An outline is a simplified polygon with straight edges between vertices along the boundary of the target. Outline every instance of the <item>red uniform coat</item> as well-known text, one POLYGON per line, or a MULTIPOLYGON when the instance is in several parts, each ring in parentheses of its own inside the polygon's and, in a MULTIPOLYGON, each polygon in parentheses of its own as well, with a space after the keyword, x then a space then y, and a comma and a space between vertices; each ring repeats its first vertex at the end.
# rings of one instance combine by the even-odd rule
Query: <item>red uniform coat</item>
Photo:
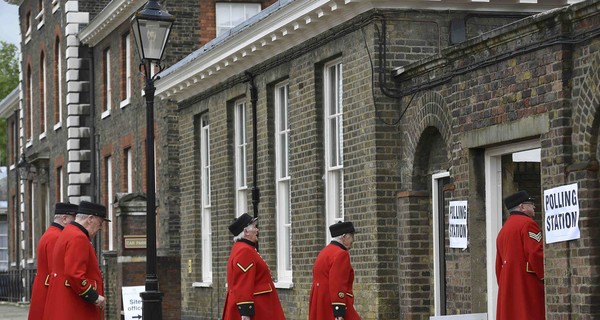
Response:
POLYGON ((38 242, 37 257, 37 272, 33 284, 32 293, 28 317, 29 320, 41 320, 43 317, 50 276, 50 267, 52 263, 52 256, 55 243, 64 227, 57 223, 52 223, 52 224, 43 235, 38 242))
POLYGON ((542 233, 539 227, 533 219, 518 212, 511 214, 502 228, 497 238, 496 274, 499 287, 496 320, 518 320, 522 319, 533 320, 541 320, 545 319, 543 250, 542 233))
POLYGON ((227 291, 222 319, 227 320, 240 320, 242 315, 247 316, 251 316, 255 319, 260 320, 284 320, 285 318, 268 266, 257 251, 254 243, 241 238, 241 240, 234 242, 227 265, 227 291))
POLYGON ((103 283, 101 271, 98 264, 96 253, 92 245, 87 231, 79 224, 74 222, 66 226, 56 242, 53 257, 50 285, 46 302, 44 320, 73 320, 78 319, 95 320, 104 319, 101 311, 94 303, 97 299, 99 294, 103 296, 103 283))
POLYGON ((318 255, 313 268, 313 279, 310 296, 309 309, 309 320, 331 320, 338 316, 342 316, 346 320, 361 320, 354 307, 353 283, 354 279, 354 271, 351 265, 349 252, 342 244, 333 241, 328 245, 318 255))

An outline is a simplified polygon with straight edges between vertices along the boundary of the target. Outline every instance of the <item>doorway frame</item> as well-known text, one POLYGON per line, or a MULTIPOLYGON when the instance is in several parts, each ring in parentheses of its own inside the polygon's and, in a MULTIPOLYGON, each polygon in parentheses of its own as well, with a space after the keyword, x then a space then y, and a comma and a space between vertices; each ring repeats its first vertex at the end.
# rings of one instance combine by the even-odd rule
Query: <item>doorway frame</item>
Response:
POLYGON ((486 220, 486 250, 487 254, 486 261, 487 272, 488 312, 488 320, 494 320, 496 315, 496 309, 498 293, 498 287, 495 272, 495 263, 496 251, 495 240, 502 226, 502 214, 503 210, 502 195, 502 164, 501 157, 504 155, 528 150, 541 148, 541 143, 538 139, 534 139, 485 149, 485 186, 486 190, 485 194, 486 220))

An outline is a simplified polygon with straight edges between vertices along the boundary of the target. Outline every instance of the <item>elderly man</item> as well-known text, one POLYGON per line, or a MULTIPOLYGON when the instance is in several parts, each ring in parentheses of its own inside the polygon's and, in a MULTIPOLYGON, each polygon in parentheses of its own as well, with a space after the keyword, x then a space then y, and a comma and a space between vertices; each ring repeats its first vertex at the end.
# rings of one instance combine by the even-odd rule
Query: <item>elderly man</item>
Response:
POLYGON ((361 319, 354 307, 354 296, 353 291, 354 271, 351 265, 349 251, 353 245, 354 239, 355 229, 352 222, 339 222, 329 227, 332 240, 318 255, 313 268, 313 279, 310 296, 309 305, 309 320, 359 320, 361 319))
POLYGON ((103 312, 106 303, 103 291, 103 281, 101 271, 99 267, 96 253, 90 240, 100 231, 104 221, 108 221, 105 207, 98 204, 82 201, 79 206, 75 220, 65 227, 58 239, 54 248, 51 280, 43 320, 84 319, 104 319, 103 312))
POLYGON ((544 272, 542 231, 533 218, 535 214, 535 204, 526 191, 520 191, 505 198, 504 202, 510 214, 497 237, 496 274, 499 288, 496 320, 517 320, 521 319, 536 320, 545 320, 544 272))
POLYGON ((230 232, 234 235, 234 242, 227 265, 227 291, 222 320, 243 320, 258 319, 280 320, 285 319, 282 307, 273 282, 270 271, 266 263, 258 253, 256 248, 259 230, 257 224, 257 218, 253 218, 245 213, 233 221, 229 228, 230 232))
POLYGON ((31 300, 28 317, 29 320, 41 320, 43 317, 50 276, 50 267, 52 264, 52 255, 56 241, 64 227, 74 220, 78 207, 77 205, 68 203, 56 203, 54 213, 54 218, 53 222, 39 240, 37 251, 37 270, 33 285, 31 300))

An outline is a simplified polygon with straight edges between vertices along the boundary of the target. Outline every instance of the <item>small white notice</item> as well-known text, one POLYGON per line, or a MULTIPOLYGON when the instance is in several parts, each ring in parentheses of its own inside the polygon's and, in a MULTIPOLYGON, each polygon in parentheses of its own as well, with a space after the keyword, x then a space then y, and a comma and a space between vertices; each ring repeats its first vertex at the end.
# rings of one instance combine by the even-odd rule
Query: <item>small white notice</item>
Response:
POLYGON ((579 217, 578 184, 572 184, 546 190, 544 190, 544 197, 543 202, 545 215, 544 224, 546 235, 546 242, 547 244, 576 239, 580 239, 579 217))
POLYGON ((448 232, 450 244, 450 248, 459 248, 466 249, 468 245, 468 238, 467 215, 467 201, 449 201, 449 225, 448 232))
POLYGON ((140 296, 140 293, 145 291, 145 286, 129 286, 125 287, 122 287, 123 311, 124 311, 124 320, 142 320, 142 300, 140 296))

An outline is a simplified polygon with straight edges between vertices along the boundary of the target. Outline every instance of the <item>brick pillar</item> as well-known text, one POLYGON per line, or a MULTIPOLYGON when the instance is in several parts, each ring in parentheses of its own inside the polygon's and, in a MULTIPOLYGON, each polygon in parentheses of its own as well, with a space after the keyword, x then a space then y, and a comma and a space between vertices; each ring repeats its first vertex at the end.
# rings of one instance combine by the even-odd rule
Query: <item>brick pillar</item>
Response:
POLYGON ((428 319, 432 309, 433 295, 432 281, 430 272, 423 272, 423 270, 433 270, 429 247, 431 244, 427 235, 431 235, 430 194, 424 191, 406 191, 398 193, 397 198, 398 217, 399 227, 398 231, 399 239, 399 269, 398 273, 400 302, 400 312, 404 319, 428 319))

